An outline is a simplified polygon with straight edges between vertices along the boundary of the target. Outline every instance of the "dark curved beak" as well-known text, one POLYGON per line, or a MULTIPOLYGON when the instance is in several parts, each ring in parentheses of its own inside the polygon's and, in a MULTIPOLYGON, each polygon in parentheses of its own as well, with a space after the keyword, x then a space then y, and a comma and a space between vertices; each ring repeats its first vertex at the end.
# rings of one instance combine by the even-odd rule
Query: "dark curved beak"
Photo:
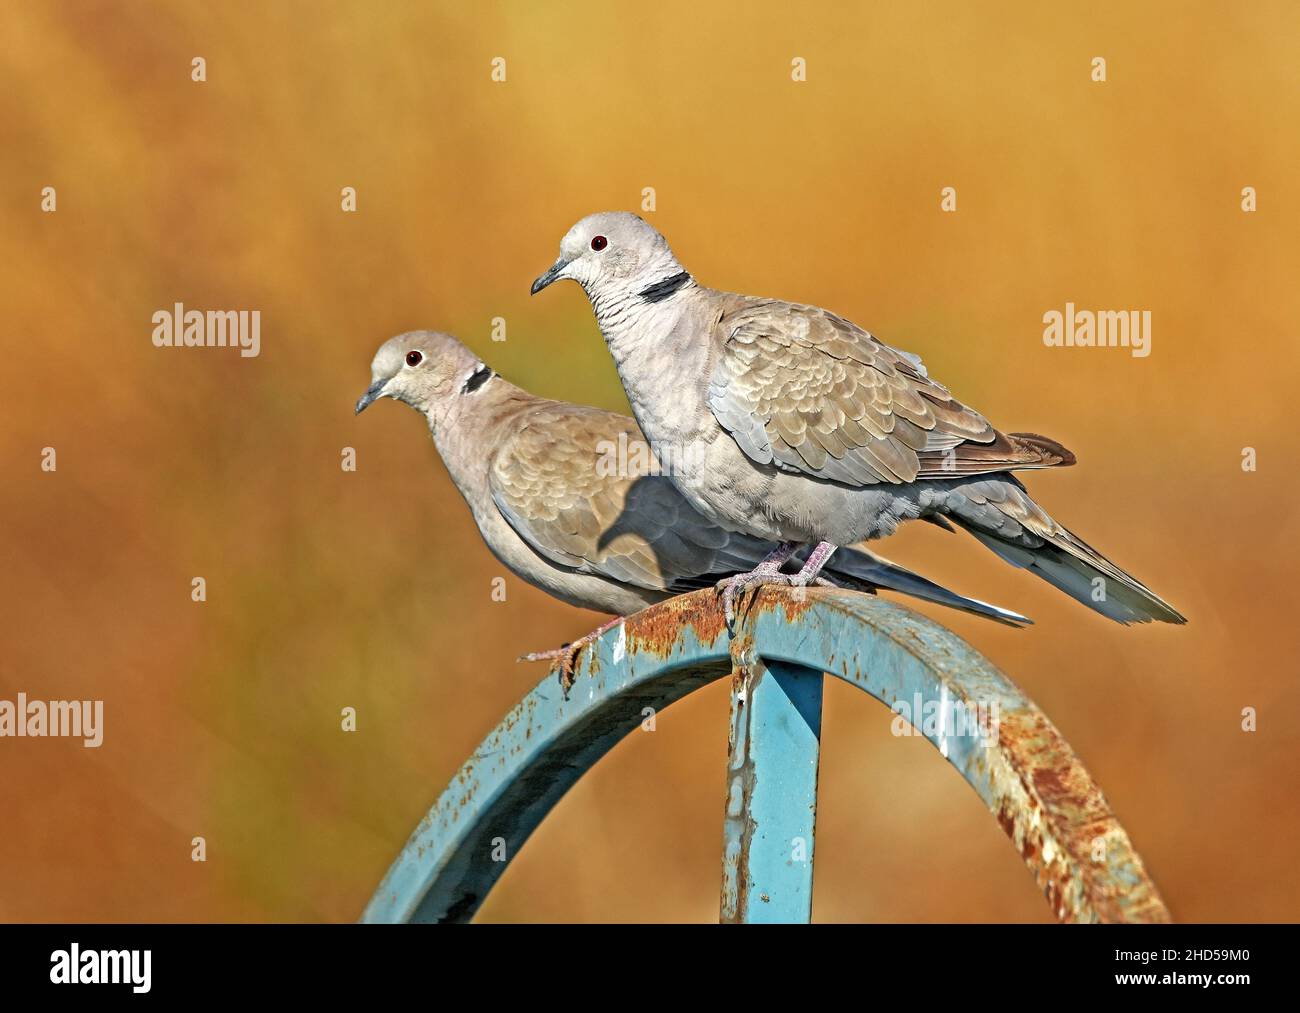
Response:
POLYGON ((556 280, 562 270, 570 263, 561 256, 551 267, 534 281, 531 287, 530 294, 535 295, 556 280))
POLYGON ((382 380, 374 383, 358 400, 355 407, 355 414, 359 414, 374 401, 382 396, 382 391, 387 381, 382 380))

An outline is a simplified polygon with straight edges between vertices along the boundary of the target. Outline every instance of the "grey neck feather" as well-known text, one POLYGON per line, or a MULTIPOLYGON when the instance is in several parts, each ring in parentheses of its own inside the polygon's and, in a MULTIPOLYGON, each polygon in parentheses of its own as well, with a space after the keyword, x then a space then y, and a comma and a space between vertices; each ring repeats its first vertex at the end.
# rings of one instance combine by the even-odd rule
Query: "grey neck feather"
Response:
POLYGON ((655 303, 632 297, 627 314, 610 322, 597 316, 607 345, 619 371, 633 414, 651 441, 678 441, 698 426, 714 357, 710 342, 701 338, 708 330, 708 303, 699 298, 694 280, 683 286, 678 296, 655 303))
POLYGON ((683 267, 669 256, 651 270, 644 271, 638 278, 593 286, 587 290, 599 327, 612 348, 615 340, 673 313, 683 296, 696 287, 695 281, 683 267))
POLYGON ((451 477, 474 513, 487 509, 490 503, 489 475, 494 449, 509 438, 514 417, 536 398, 485 368, 474 373, 453 396, 450 404, 431 407, 425 413, 435 445, 451 477), (472 391, 465 391, 476 379, 477 383, 472 391))

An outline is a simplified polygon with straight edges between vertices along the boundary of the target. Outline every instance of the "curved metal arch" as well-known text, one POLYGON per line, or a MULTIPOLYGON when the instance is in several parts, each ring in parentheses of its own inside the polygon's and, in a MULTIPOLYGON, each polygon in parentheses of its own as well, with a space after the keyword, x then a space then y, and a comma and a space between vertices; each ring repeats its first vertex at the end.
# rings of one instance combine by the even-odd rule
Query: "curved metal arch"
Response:
POLYGON ((657 711, 731 671, 771 662, 773 670, 827 672, 893 707, 930 710, 997 708, 996 736, 951 735, 949 723, 912 722, 964 777, 1010 837, 1062 921, 1168 921, 1169 915, 1127 836, 1083 766, 1052 723, 1011 681, 955 634, 906 608, 867 595, 825 587, 797 591, 764 587, 730 636, 711 588, 681 596, 631 615, 583 652, 568 700, 551 674, 541 681, 483 741, 412 834, 361 917, 366 922, 468 921, 533 830, 574 783, 623 737, 640 726, 646 707, 657 711))

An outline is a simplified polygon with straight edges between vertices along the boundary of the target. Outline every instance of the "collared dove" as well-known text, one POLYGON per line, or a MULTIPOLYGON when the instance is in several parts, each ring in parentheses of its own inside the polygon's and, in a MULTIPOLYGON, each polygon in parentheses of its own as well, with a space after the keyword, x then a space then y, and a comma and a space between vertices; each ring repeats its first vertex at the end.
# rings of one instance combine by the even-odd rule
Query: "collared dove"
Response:
MULTIPOLYGON (((379 398, 391 396, 425 415, 435 444, 491 552, 516 576, 568 604, 621 617, 683 591, 709 586, 728 575, 751 569, 774 550, 770 542, 725 529, 704 519, 661 474, 633 420, 612 412, 539 398, 501 378, 456 338, 441 332, 415 331, 387 340, 373 357, 370 387, 355 404, 357 414, 379 398)), ((956 594, 884 559, 863 551, 845 550, 826 571, 830 583, 860 590, 887 588, 1015 626, 1030 622, 1022 615, 956 594)), ((526 661, 557 657, 567 680, 577 650, 616 623, 617 619, 562 649, 524 656, 526 661)))
POLYGON ((712 290, 696 282, 655 229, 634 214, 607 211, 583 218, 562 238, 559 259, 531 286, 534 294, 559 279, 575 279, 586 292, 641 429, 656 447, 670 447, 682 463, 671 478, 694 508, 719 526, 781 544, 753 570, 724 582, 728 616, 735 593, 765 583, 802 585, 812 581, 837 547, 892 534, 901 521, 918 518, 958 523, 1009 563, 1029 570, 1085 605, 1118 622, 1186 622, 1175 609, 1046 514, 1011 471, 1073 465, 1075 456, 1055 441, 1032 434, 1002 433, 931 378, 918 357, 888 346, 867 331, 821 308, 712 290), (779 570, 795 545, 815 545, 798 574, 779 570))

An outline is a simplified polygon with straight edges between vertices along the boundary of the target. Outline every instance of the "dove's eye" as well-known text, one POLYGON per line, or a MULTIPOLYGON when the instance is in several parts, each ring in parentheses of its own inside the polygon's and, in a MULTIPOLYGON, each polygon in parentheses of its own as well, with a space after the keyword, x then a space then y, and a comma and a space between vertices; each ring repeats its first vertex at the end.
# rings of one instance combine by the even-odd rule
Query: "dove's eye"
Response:
POLYGON ((405 359, 407 366, 414 367, 419 365, 423 358, 422 354, 418 351, 409 351, 405 359))
POLYGON ((608 244, 606 237, 597 234, 591 241, 591 248, 598 252, 604 249, 608 244))

